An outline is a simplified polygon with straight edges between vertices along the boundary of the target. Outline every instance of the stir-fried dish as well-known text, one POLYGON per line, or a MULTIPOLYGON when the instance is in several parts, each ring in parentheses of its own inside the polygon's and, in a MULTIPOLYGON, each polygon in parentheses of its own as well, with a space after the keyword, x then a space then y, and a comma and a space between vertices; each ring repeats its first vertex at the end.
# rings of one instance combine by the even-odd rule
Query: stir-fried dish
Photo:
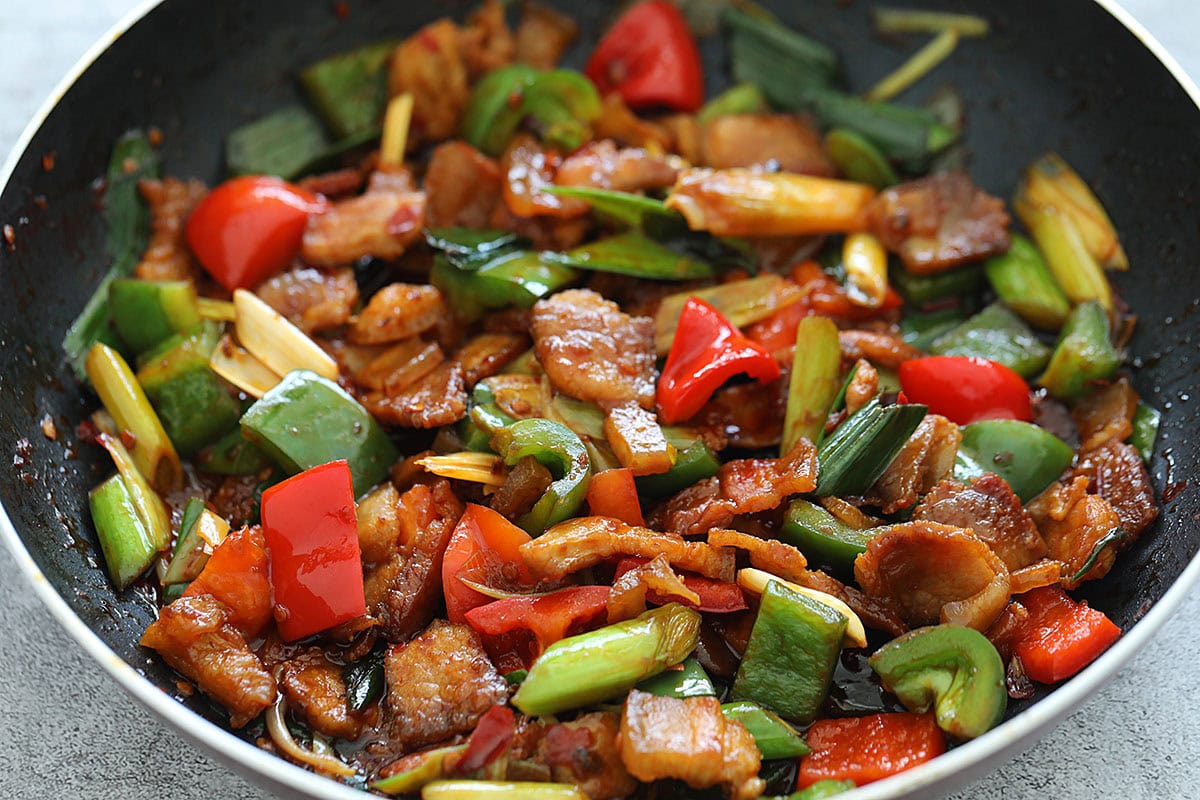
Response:
POLYGON ((181 694, 199 692, 262 747, 324 775, 382 794, 448 798, 617 798, 678 796, 823 798, 918 765, 1002 722, 1009 702, 1081 671, 1121 635, 1115 623, 1068 592, 1104 576, 1159 513, 1147 469, 1159 420, 1120 371, 1133 321, 1105 273, 1130 267, 1108 216, 1088 185, 1055 153, 1012 169, 1018 188, 1010 203, 985 191, 961 167, 962 100, 948 89, 928 109, 889 101, 987 24, 973 17, 880 9, 875 22, 894 35, 934 34, 931 42, 863 97, 845 90, 835 51, 749 5, 733 4, 720 17, 734 87, 708 100, 696 39, 679 8, 664 0, 629 5, 600 39, 581 72, 557 66, 578 33, 575 21, 533 1, 516 10, 490 0, 463 21, 440 19, 408 37, 333 56, 299 73, 307 103, 277 110, 227 137, 228 179, 215 186, 161 175, 157 132, 128 134, 115 145, 104 201, 113 266, 63 345, 102 405, 80 428, 117 467, 89 496, 97 540, 116 588, 147 580, 160 590, 161 610, 140 641, 179 673, 181 694))

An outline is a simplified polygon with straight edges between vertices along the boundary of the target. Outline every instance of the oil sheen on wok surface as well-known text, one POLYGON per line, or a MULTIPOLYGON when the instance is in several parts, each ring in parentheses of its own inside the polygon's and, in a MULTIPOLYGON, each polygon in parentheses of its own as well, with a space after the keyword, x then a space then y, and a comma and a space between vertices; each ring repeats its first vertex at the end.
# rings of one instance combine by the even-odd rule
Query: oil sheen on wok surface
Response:
MULTIPOLYGON (((992 188, 999 194, 1003 195, 1017 168, 1028 160, 1014 157, 1011 164, 1006 159, 982 158, 979 154, 984 151, 977 145, 972 148, 976 155, 976 163, 972 164, 971 172, 980 183, 992 188), (989 170, 1007 176, 989 183, 987 177, 989 170)), ((1136 214, 1128 214, 1122 215, 1120 206, 1124 198, 1124 193, 1119 191, 1114 192, 1101 184, 1101 191, 1109 205, 1110 210, 1121 223, 1122 233, 1126 234, 1127 243, 1132 247, 1137 247, 1136 237, 1129 237, 1129 225, 1124 222, 1128 219, 1137 219, 1136 214)), ((183 155, 178 159, 173 157, 171 147, 177 147, 178 143, 172 140, 174 136, 168 126, 167 132, 166 157, 169 172, 182 175, 190 174, 186 166, 176 168, 177 164, 187 165, 188 161, 183 155)), ((1135 252, 1133 259, 1139 282, 1144 280, 1149 286, 1162 279, 1162 269, 1148 269, 1144 266, 1147 260, 1145 252, 1139 260, 1135 252)), ((1053 146, 1058 146, 1059 138, 1043 137, 1034 140, 1030 147, 1030 156, 1034 155, 1042 149, 1053 146)), ((1176 234, 1172 232, 1164 232, 1162 237, 1154 241, 1162 243, 1163 253, 1152 251, 1155 258, 1162 254, 1169 264, 1171 255, 1168 245, 1176 234)), ((1075 165, 1090 178, 1096 173, 1081 166, 1079 160, 1069 148, 1063 147, 1064 151, 1075 165)), ((978 133, 975 129, 978 125, 978 114, 973 114, 971 123, 968 128, 968 140, 973 140, 978 133)), ((1113 614, 1118 621, 1126 625, 1136 611, 1136 605, 1125 610, 1129 616, 1124 620, 1119 614, 1113 614)), ((972 59, 972 46, 967 46, 960 53, 960 57, 968 60, 972 59)), ((1153 304, 1146 306, 1139 306, 1134 293, 1127 292, 1133 299, 1134 308, 1155 308, 1153 304)), ((1139 350, 1139 343, 1136 339, 1133 346, 1135 352, 1143 352, 1153 355, 1154 349, 1139 350)), ((860 62, 853 58, 848 60, 852 75, 860 62)), ((1188 553, 1185 547, 1185 552, 1180 553, 1172 552, 1169 557, 1183 559, 1188 553)), ((873 75, 883 74, 883 69, 876 69, 866 74, 873 75)), ((81 303, 75 302, 66 313, 72 313, 81 303)), ((95 477, 82 482, 85 486, 96 482, 95 477)), ((981 134, 995 133, 996 128, 990 127, 981 134)), ((207 168, 197 167, 196 172, 205 175, 207 168)), ((1103 601, 1098 601, 1099 605, 1107 610, 1114 607, 1105 605, 1103 601)), ((1140 387, 1144 392, 1154 387, 1144 385, 1140 387)), ((1126 554, 1122 560, 1140 552, 1135 550, 1133 554, 1126 554)), ((31 436, 36 446, 41 446, 41 443, 31 436)), ((716 70, 709 70, 709 76, 717 74, 716 70)), ((1138 375, 1138 381, 1145 381, 1144 376, 1138 375)), ((871 57, 869 52, 864 54, 865 59, 871 57)), ((1168 336, 1172 329, 1168 326, 1166 330, 1168 336)), ((1168 415, 1168 434, 1170 425, 1170 415, 1168 415)), ((80 290, 80 294, 86 294, 85 288, 80 290)), ((107 143, 97 149, 106 149, 107 143)), ((1169 444, 1171 440, 1167 439, 1162 444, 1169 444)), ((1144 135, 1138 141, 1147 140, 1144 135)), ((1169 355, 1164 361, 1171 360, 1169 355)), ((29 430, 27 426, 20 430, 29 430)), ((986 47, 986 43, 978 46, 986 47)), ((1163 223, 1156 219, 1157 224, 1163 223)))

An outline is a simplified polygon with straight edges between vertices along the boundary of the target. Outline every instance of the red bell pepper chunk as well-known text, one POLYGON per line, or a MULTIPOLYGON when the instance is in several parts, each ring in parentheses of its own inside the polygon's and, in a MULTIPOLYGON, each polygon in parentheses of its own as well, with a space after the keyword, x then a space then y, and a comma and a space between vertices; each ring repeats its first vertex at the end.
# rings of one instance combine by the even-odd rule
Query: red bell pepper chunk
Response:
POLYGON ((226 289, 250 288, 288 266, 300 251, 304 232, 310 215, 322 213, 330 207, 323 197, 301 189, 278 178, 267 176, 243 176, 226 181, 208 194, 189 215, 185 230, 188 245, 206 270, 226 289))
POLYGON ((932 714, 886 713, 853 718, 817 720, 806 733, 806 742, 813 752, 801 758, 799 772, 799 788, 805 788, 821 780, 849 780, 860 786, 882 779, 932 759, 946 751, 946 741, 932 714))
POLYGON ((1030 421, 1033 417, 1028 385, 1020 375, 1002 364, 982 358, 959 356, 930 356, 900 363, 898 373, 903 392, 910 402, 927 405, 931 413, 939 414, 960 425, 987 419, 1011 419, 1030 421))
POLYGON ((1121 630, 1105 614, 1071 598, 1058 587, 1042 587, 1021 595, 1018 600, 1030 613, 1016 635, 1012 653, 1020 658, 1026 674, 1031 680, 1049 684, 1071 677, 1093 661, 1121 636, 1121 630))
POLYGON ((791 349, 795 344, 798 325, 803 318, 813 313, 813 309, 807 297, 802 297, 795 302, 789 303, 764 319, 752 324, 746 331, 746 336, 772 353, 781 361, 790 364, 792 360, 791 349))
POLYGON ((674 339, 658 384, 657 402, 664 421, 673 423, 688 419, 698 413, 716 390, 734 375, 744 373, 766 384, 782 375, 780 366, 769 350, 747 338, 715 308, 703 300, 693 297, 688 299, 682 311, 674 339))
POLYGON ((272 619, 272 594, 269 573, 269 558, 263 533, 258 526, 232 531, 214 551, 201 572, 188 586, 182 596, 211 595, 223 604, 230 613, 229 621, 249 640, 258 638, 272 619))
POLYGON ((464 775, 477 771, 489 765, 507 750, 515 737, 516 727, 515 715, 511 709, 501 704, 496 704, 481 717, 470 737, 462 757, 454 767, 454 774, 464 775))
POLYGON ((583 71, 603 95, 616 90, 631 109, 663 106, 681 111, 696 111, 704 102, 704 85, 702 63, 697 45, 681 12, 670 0, 646 0, 631 7, 620 17, 599 42, 583 71))
POLYGON ((344 459, 306 470, 264 491, 261 502, 262 526, 269 549, 276 620, 282 637, 287 641, 299 639, 366 614, 361 554, 358 541, 356 511, 350 468, 344 459))
POLYGON ((448 618, 451 622, 462 623, 471 609, 491 603, 493 599, 467 586, 459 578, 468 577, 475 582, 492 586, 491 575, 504 575, 509 582, 514 576, 518 583, 531 586, 536 583, 525 566, 519 551, 520 545, 532 541, 530 536, 494 510, 474 504, 468 504, 449 541, 442 561, 442 583, 448 618))
POLYGON ((466 622, 481 635, 494 637, 519 631, 527 631, 533 634, 539 654, 552 644, 598 621, 603 621, 606 611, 610 587, 589 585, 567 588, 542 596, 504 598, 466 611, 466 622))
POLYGON ((592 476, 588 486, 587 500, 591 515, 615 518, 630 525, 644 527, 645 523, 632 470, 628 468, 607 469, 592 476))
MULTIPOLYGON (((680 577, 685 586, 699 596, 700 602, 696 609, 702 612, 715 613, 731 613, 745 610, 749 608, 741 588, 735 583, 712 579, 686 572, 678 572, 680 577)), ((614 582, 628 572, 648 562, 648 558, 626 557, 618 561, 614 574, 614 582)), ((684 605, 692 606, 686 599, 673 597, 665 598, 652 591, 646 596, 649 602, 660 605, 669 602, 678 602, 684 605)))

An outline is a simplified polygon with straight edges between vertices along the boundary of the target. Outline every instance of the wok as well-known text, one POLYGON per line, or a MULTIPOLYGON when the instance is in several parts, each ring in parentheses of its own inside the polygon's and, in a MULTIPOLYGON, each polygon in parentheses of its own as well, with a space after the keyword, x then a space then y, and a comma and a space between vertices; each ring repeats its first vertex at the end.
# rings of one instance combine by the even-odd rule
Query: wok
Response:
MULTIPOLYGON (((0 241, 0 450, 14 466, 0 475, 0 531, 47 605, 72 636, 135 698, 197 745, 273 791, 304 797, 363 797, 266 754, 213 723, 221 718, 198 696, 179 702, 172 672, 136 644, 154 613, 152 599, 134 590, 116 597, 103 572, 91 564, 94 536, 87 521, 86 492, 111 469, 100 451, 75 443, 72 427, 96 402, 79 388, 57 349, 63 332, 107 267, 93 181, 102 174, 112 141, 129 126, 155 124, 164 131, 163 157, 170 174, 219 179, 221 138, 231 129, 294 98, 293 70, 320 57, 385 35, 403 35, 445 12, 462 14, 475 2, 355 4, 348 19, 338 20, 325 3, 298 4, 277 0, 213 7, 202 0, 169 0, 152 5, 74 81, 0 172, 0 223, 13 223, 17 239, 11 252, 0 241), (59 439, 48 441, 39 422, 48 411, 58 425, 59 439), (55 152, 54 170, 43 170, 42 155, 55 152)), ((970 42, 938 73, 959 87, 967 100, 970 171, 979 183, 1000 196, 1010 196, 1018 168, 1046 149, 1057 149, 1093 184, 1121 231, 1135 271, 1116 280, 1124 296, 1143 319, 1130 348, 1144 363, 1133 382, 1146 401, 1167 410, 1152 470, 1158 487, 1176 487, 1158 524, 1121 558, 1110 576, 1082 593, 1127 631, 1112 650, 1070 682, 1018 705, 1000 728, 924 767, 857 791, 847 799, 921 797, 947 792, 1017 753, 1114 674, 1166 619, 1199 575, 1200 499, 1191 483, 1200 413, 1190 404, 1169 405, 1196 382, 1200 278, 1189 257, 1200 249, 1195 203, 1200 191, 1197 90, 1170 70, 1105 8, 1088 0, 920 2, 921 6, 983 12, 996 23, 989 39, 970 42)), ((827 0, 803 3, 766 2, 783 18, 832 43, 845 55, 850 84, 859 86, 893 68, 900 55, 869 38, 865 4, 848 9, 827 0)), ((611 13, 611 4, 556 2, 580 20, 586 33, 573 55, 577 64, 611 13)), ((711 40, 704 45, 711 91, 722 89, 721 48, 711 40)))

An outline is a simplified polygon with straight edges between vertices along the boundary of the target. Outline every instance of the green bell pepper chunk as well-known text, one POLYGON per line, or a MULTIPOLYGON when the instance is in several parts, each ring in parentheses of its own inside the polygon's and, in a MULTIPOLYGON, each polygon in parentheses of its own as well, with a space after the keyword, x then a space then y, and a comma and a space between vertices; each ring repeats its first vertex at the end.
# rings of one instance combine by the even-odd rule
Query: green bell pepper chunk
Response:
POLYGON ((955 479, 966 482, 986 472, 992 472, 1005 479, 1024 504, 1043 491, 1071 464, 1075 454, 1070 446, 1054 435, 1035 425, 1023 421, 998 419, 974 422, 962 427, 962 438, 955 464, 955 479))
POLYGON ((133 496, 121 475, 115 474, 91 491, 89 501, 93 522, 109 574, 118 590, 123 590, 149 567, 157 552, 152 534, 137 511, 133 496))
POLYGON ((441 252, 448 261, 460 270, 475 271, 502 253, 514 251, 528 246, 530 241, 511 231, 474 229, 461 227, 448 227, 435 229, 425 229, 424 236, 426 243, 432 248, 441 252))
POLYGON ((971 739, 983 734, 1002 720, 1007 704, 1007 694, 1004 665, 996 649, 984 635, 969 627, 950 625, 938 625, 913 630, 884 645, 870 657, 869 662, 886 688, 897 696, 909 710, 920 714, 934 708, 937 726, 958 739, 971 739))
POLYGON ((361 496, 383 479, 398 456, 397 450, 372 415, 337 384, 307 370, 296 370, 291 372, 252 406, 241 418, 242 432, 284 471, 292 475, 333 460, 346 459, 351 471, 355 496, 361 496))
POLYGON ((227 170, 234 175, 261 174, 275 175, 290 181, 325 167, 335 167, 340 156, 379 137, 380 126, 367 128, 352 136, 335 141, 330 137, 323 122, 307 105, 293 103, 232 131, 226 139, 225 156, 227 170))
POLYGON ((816 718, 826 696, 839 656, 848 619, 838 611, 772 580, 762 595, 759 611, 731 692, 731 699, 754 701, 799 724, 806 724, 816 718))
POLYGON ((398 44, 394 39, 366 45, 351 51, 328 57, 305 68, 299 74, 299 80, 311 104, 336 139, 344 139, 372 131, 377 134, 388 98, 387 74, 389 62, 398 44))
POLYGON ((230 431, 210 446, 202 449, 194 458, 194 462, 201 471, 223 475, 241 476, 257 474, 272 465, 262 451, 246 438, 239 427, 230 431))
POLYGON ((638 690, 659 696, 680 698, 716 696, 715 688, 706 672, 695 657, 689 657, 682 663, 682 670, 668 670, 637 685, 638 690))
POLYGON ((574 150, 584 143, 590 135, 589 124, 600 116, 602 105, 594 85, 580 73, 563 69, 543 71, 521 64, 514 64, 494 70, 486 75, 475 85, 465 111, 462 132, 465 140, 487 154, 497 157, 502 153, 526 116, 533 118, 544 142, 564 151, 574 150))
POLYGON ((1111 378, 1120 365, 1121 355, 1111 342, 1108 314, 1098 302, 1091 300, 1076 306, 1064 324, 1060 338, 1048 365, 1038 382, 1057 398, 1069 401, 1079 400, 1090 391, 1089 382, 1111 378))
POLYGON ((155 399, 159 390, 168 382, 189 372, 208 369, 209 359, 220 338, 223 326, 215 321, 205 320, 186 334, 177 334, 168 338, 155 347, 139 356, 136 377, 149 398, 155 399))
POLYGON ((682 281, 713 277, 714 271, 710 263, 678 253, 641 233, 631 231, 590 242, 563 253, 542 253, 543 260, 579 269, 628 275, 633 277, 654 280, 682 281))
POLYGON ((109 305, 114 325, 122 340, 138 353, 145 352, 174 334, 192 331, 201 321, 195 290, 190 281, 152 281, 118 278, 109 285, 109 305))
POLYGON ((982 287, 984 280, 982 268, 976 264, 957 267, 944 272, 928 275, 920 275, 910 272, 901 265, 895 263, 889 271, 890 281, 908 305, 918 308, 944 300, 975 296, 982 287))
POLYGON ((1070 312, 1070 303, 1055 279, 1037 247, 1027 238, 1019 234, 1012 234, 1010 249, 1005 253, 989 258, 983 266, 988 280, 999 299, 1027 322, 1041 329, 1054 331, 1059 329, 1070 312))
POLYGON ((769 110, 766 100, 761 90, 754 83, 744 82, 734 86, 706 102, 697 114, 696 121, 702 125, 721 116, 751 114, 761 113, 769 110))
POLYGON ((519 521, 520 526, 532 535, 537 536, 548 528, 573 516, 585 498, 590 477, 589 456, 578 435, 562 424, 544 419, 525 419, 500 429, 493 435, 493 448, 511 467, 527 456, 532 456, 540 463, 550 469, 555 478, 544 494, 519 521))
POLYGON ((552 186, 545 190, 557 196, 574 198, 589 204, 594 212, 603 217, 633 228, 645 229, 652 219, 671 223, 682 223, 685 228, 687 224, 680 213, 666 207, 664 201, 640 194, 596 187, 576 186, 552 186))
POLYGON ((188 458, 237 426, 241 409, 211 370, 205 369, 185 373, 165 383, 157 390, 154 405, 165 431, 180 455, 188 458))
POLYGON ((960 307, 952 307, 927 312, 913 311, 906 311, 900 322, 901 335, 904 342, 920 350, 927 351, 937 339, 965 321, 966 315, 960 307))
POLYGON ((524 714, 534 716, 555 714, 621 696, 645 680, 684 660, 696 647, 699 641, 700 613, 676 603, 671 603, 642 613, 638 617, 555 642, 536 660, 511 701, 524 714))
POLYGON ((880 190, 899 183, 899 179, 894 169, 880 150, 866 138, 855 131, 844 128, 834 128, 827 133, 824 139, 825 148, 841 175, 848 180, 869 184, 880 190))
POLYGON ((697 439, 694 443, 679 452, 675 463, 667 472, 636 477, 635 481, 639 494, 657 498, 673 494, 704 479, 716 475, 720 467, 720 461, 706 443, 697 439))
POLYGON ((1139 402, 1132 421, 1133 431, 1128 441, 1138 450, 1143 460, 1147 465, 1151 462, 1161 420, 1161 412, 1143 402, 1139 402))
POLYGON ((928 351, 936 355, 974 357, 988 359, 1002 364, 1027 379, 1032 378, 1045 367, 1050 358, 1051 351, 1019 317, 1002 304, 994 303, 935 340, 928 351))
POLYGON ((812 784, 803 790, 792 793, 786 800, 825 800, 856 788, 856 784, 849 780, 823 780, 812 784))
POLYGON ((797 499, 789 505, 780 533, 780 538, 790 542, 816 562, 833 568, 843 575, 852 574, 855 558, 864 552, 875 532, 871 530, 858 530, 847 525, 821 506, 803 499, 797 499))
POLYGON ((572 283, 577 277, 576 271, 566 266, 545 261, 539 254, 526 251, 504 251, 473 271, 459 269, 443 256, 435 257, 429 281, 447 295, 450 307, 462 318, 469 321, 477 319, 487 310, 513 306, 529 308, 538 300, 572 283))
POLYGON ((811 751, 798 731, 776 714, 755 703, 747 701, 738 701, 722 704, 721 709, 725 717, 741 723, 751 734, 754 738, 763 760, 794 758, 809 754, 811 751))
POLYGON ((466 743, 431 749, 408 756, 405 763, 412 765, 407 769, 371 783, 369 788, 387 794, 417 794, 429 783, 446 778, 448 774, 444 763, 447 757, 461 755, 467 748, 466 743))

